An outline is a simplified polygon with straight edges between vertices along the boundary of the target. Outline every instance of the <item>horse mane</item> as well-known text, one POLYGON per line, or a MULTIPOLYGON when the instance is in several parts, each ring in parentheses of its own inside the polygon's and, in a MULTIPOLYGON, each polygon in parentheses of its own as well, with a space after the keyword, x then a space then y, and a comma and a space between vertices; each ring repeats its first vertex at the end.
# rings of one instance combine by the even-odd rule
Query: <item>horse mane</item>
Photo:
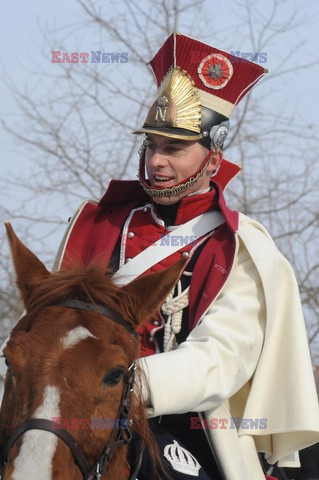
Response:
POLYGON ((129 321, 130 317, 128 312, 132 306, 131 298, 128 294, 124 295, 122 289, 118 286, 114 284, 111 277, 113 272, 109 270, 105 270, 97 261, 91 261, 88 265, 78 262, 71 267, 65 268, 51 274, 45 279, 41 279, 33 288, 28 300, 29 310, 38 311, 51 305, 55 305, 68 298, 92 302, 93 303, 107 306, 119 312, 125 320, 129 321))

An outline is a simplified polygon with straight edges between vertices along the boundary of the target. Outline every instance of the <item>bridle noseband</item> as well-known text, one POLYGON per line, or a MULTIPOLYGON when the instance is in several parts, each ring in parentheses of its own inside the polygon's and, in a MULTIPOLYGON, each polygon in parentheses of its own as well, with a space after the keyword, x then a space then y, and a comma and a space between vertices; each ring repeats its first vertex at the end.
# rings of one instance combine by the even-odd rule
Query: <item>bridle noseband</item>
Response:
MULTIPOLYGON (((132 438, 132 434, 131 430, 132 422, 129 417, 132 393, 134 387, 136 364, 133 362, 129 367, 123 379, 124 385, 121 401, 118 412, 119 425, 124 425, 126 428, 117 428, 113 427, 109 440, 94 465, 90 467, 89 463, 82 449, 69 432, 64 428, 58 428, 56 423, 46 419, 31 418, 18 427, 9 439, 4 449, 0 449, 0 480, 2 477, 2 471, 6 464, 9 453, 14 444, 21 435, 27 431, 35 429, 47 431, 53 433, 63 441, 71 451, 74 459, 82 474, 83 480, 100 480, 104 474, 108 465, 115 451, 119 446, 128 445, 132 438)), ((67 299, 53 305, 96 312, 106 316, 113 321, 125 327, 132 336, 138 341, 138 334, 131 325, 122 318, 119 314, 109 307, 79 300, 73 299, 67 299)))

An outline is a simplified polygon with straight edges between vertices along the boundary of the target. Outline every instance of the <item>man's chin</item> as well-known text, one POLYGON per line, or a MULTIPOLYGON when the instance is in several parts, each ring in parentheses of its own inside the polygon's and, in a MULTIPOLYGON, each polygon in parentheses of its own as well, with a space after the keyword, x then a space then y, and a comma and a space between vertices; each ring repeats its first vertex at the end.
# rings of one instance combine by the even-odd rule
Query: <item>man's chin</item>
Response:
POLYGON ((180 201, 180 199, 184 196, 182 195, 178 195, 180 196, 176 196, 158 197, 152 197, 153 202, 157 204, 164 205, 171 205, 175 204, 180 201))

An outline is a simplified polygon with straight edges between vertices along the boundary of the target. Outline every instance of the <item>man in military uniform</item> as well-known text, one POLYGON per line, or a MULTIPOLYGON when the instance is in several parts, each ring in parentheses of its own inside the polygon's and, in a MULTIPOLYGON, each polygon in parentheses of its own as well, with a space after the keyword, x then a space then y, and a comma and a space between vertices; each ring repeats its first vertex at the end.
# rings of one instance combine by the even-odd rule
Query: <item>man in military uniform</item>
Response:
MULTIPOLYGON (((260 224, 237 212, 229 210, 222 192, 240 168, 223 158, 222 150, 229 128, 229 119, 235 106, 267 71, 253 62, 233 63, 230 54, 175 32, 166 41, 150 63, 157 81, 158 95, 148 113, 143 126, 133 133, 146 135, 140 150, 139 181, 112 181, 100 203, 85 202, 71 221, 60 251, 56 268, 67 264, 75 255, 86 262, 97 256, 115 272, 114 279, 121 285, 140 275, 164 269, 184 256, 187 262, 174 291, 167 298, 157 316, 140 329, 141 351, 140 365, 144 372, 143 392, 153 430, 172 478, 189 478, 240 480, 264 480, 257 452, 265 452, 269 461, 284 466, 298 466, 298 450, 318 441, 319 419, 318 406, 306 336, 296 281, 288 263, 276 248, 268 233, 260 224)), ((154 478, 145 452, 138 480, 154 478)))

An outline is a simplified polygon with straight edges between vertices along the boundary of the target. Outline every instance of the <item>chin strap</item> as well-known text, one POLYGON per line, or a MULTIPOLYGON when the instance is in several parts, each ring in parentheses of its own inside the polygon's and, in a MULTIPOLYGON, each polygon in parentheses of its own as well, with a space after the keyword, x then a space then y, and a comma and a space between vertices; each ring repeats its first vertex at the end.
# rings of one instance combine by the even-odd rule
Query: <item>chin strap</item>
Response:
POLYGON ((185 192, 201 178, 204 174, 209 165, 218 152, 218 150, 209 150, 198 170, 191 176, 176 185, 168 188, 162 187, 151 187, 149 181, 145 179, 145 155, 146 145, 144 140, 139 150, 140 159, 139 162, 139 168, 138 177, 140 184, 144 190, 146 194, 152 197, 170 197, 175 196, 177 197, 181 194, 185 192))

